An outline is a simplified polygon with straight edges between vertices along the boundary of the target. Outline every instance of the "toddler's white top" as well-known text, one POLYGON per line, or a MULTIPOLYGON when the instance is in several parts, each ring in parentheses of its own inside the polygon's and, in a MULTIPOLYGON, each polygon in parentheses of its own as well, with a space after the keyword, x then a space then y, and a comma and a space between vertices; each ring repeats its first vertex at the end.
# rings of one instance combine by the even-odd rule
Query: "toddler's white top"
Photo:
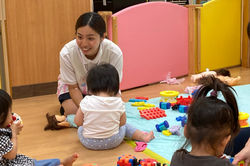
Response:
POLYGON ((124 103, 121 98, 122 97, 105 97, 97 96, 91 95, 93 96, 85 96, 81 102, 80 107, 84 115, 83 130, 83 136, 86 138, 107 138, 119 132, 120 119, 122 115, 125 111, 125 107, 124 103))

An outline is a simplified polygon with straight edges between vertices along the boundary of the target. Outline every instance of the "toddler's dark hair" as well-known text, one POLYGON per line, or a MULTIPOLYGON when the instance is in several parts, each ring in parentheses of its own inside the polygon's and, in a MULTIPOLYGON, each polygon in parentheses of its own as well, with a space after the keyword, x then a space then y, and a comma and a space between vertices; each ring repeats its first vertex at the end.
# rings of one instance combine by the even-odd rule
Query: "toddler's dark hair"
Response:
POLYGON ((233 92, 235 92, 231 86, 225 84, 221 81, 213 76, 201 78, 199 83, 202 85, 195 94, 193 101, 188 111, 188 117, 187 124, 186 128, 188 141, 187 140, 183 147, 187 146, 188 142, 199 145, 203 143, 210 145, 216 154, 217 153, 216 148, 222 141, 225 138, 230 135, 233 137, 238 133, 240 127, 238 120, 238 108, 236 100, 233 92), (217 95, 220 91, 225 101, 217 98, 217 95))
POLYGON ((106 32, 106 26, 105 22, 101 16, 97 13, 93 12, 87 12, 89 13, 85 13, 80 16, 79 17, 77 20, 75 27, 75 32, 77 32, 77 29, 81 27, 83 27, 87 25, 89 26, 95 31, 102 37, 104 37, 104 33, 106 32))
POLYGON ((8 93, 1 89, 0 90, 0 126, 2 127, 7 118, 10 107, 11 109, 12 104, 12 100, 8 93))
POLYGON ((111 96, 116 96, 119 91, 119 83, 120 85, 119 79, 119 75, 115 67, 110 64, 105 64, 107 63, 98 65, 97 66, 92 68, 88 73, 86 82, 87 82, 88 91, 95 95, 101 92, 103 92, 107 93, 111 96))

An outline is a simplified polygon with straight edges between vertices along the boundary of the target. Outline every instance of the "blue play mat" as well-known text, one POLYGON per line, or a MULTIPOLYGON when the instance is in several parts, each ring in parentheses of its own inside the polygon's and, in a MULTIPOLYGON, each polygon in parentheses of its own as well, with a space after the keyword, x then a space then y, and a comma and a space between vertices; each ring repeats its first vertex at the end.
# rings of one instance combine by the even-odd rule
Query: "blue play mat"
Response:
MULTIPOLYGON (((166 111, 167 117, 155 119, 147 120, 143 118, 141 118, 139 112, 135 106, 131 106, 131 102, 125 103, 127 118, 127 123, 128 123, 143 131, 154 131, 155 135, 155 139, 150 142, 147 147, 148 149, 166 159, 169 161, 171 161, 172 156, 174 152, 178 149, 182 147, 183 143, 185 142, 185 138, 183 134, 183 128, 180 129, 181 135, 179 136, 176 135, 166 136, 161 133, 156 131, 155 125, 161 123, 165 120, 167 120, 169 124, 170 127, 176 125, 181 125, 181 122, 177 121, 176 122, 176 117, 186 115, 183 113, 181 113, 177 111, 173 111, 172 109, 167 109, 166 111)), ((250 85, 244 85, 240 86, 234 86, 235 91, 236 89, 237 94, 236 98, 238 103, 239 109, 242 112, 246 112, 250 114, 249 104, 250 92, 250 85)), ((157 98, 155 98, 149 99, 147 103, 156 104, 154 105, 159 106, 160 98, 160 97, 157 98)), ((187 97, 189 95, 185 94, 180 94, 179 96, 187 97)))

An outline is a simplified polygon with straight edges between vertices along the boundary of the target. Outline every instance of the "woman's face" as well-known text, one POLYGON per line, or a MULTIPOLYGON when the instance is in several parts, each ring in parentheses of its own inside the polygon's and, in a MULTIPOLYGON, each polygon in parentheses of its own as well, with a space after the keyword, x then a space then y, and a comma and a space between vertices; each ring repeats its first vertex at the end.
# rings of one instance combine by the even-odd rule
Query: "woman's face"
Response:
POLYGON ((88 26, 81 27, 77 29, 76 36, 76 41, 79 47, 85 56, 89 59, 94 59, 96 56, 99 50, 99 46, 101 42, 104 38, 102 37, 90 27, 87 25, 88 26))

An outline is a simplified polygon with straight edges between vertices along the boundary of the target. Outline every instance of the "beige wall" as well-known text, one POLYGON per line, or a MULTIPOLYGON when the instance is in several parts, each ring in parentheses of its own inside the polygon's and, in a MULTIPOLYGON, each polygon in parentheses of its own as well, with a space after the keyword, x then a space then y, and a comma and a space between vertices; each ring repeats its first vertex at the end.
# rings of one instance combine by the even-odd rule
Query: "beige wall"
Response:
POLYGON ((64 44, 74 38, 74 28, 75 22, 79 15, 83 13, 91 10, 91 5, 90 0, 5 0, 6 6, 6 21, 7 43, 8 56, 9 60, 10 80, 11 87, 51 82, 56 81, 59 73, 59 53, 64 44))

